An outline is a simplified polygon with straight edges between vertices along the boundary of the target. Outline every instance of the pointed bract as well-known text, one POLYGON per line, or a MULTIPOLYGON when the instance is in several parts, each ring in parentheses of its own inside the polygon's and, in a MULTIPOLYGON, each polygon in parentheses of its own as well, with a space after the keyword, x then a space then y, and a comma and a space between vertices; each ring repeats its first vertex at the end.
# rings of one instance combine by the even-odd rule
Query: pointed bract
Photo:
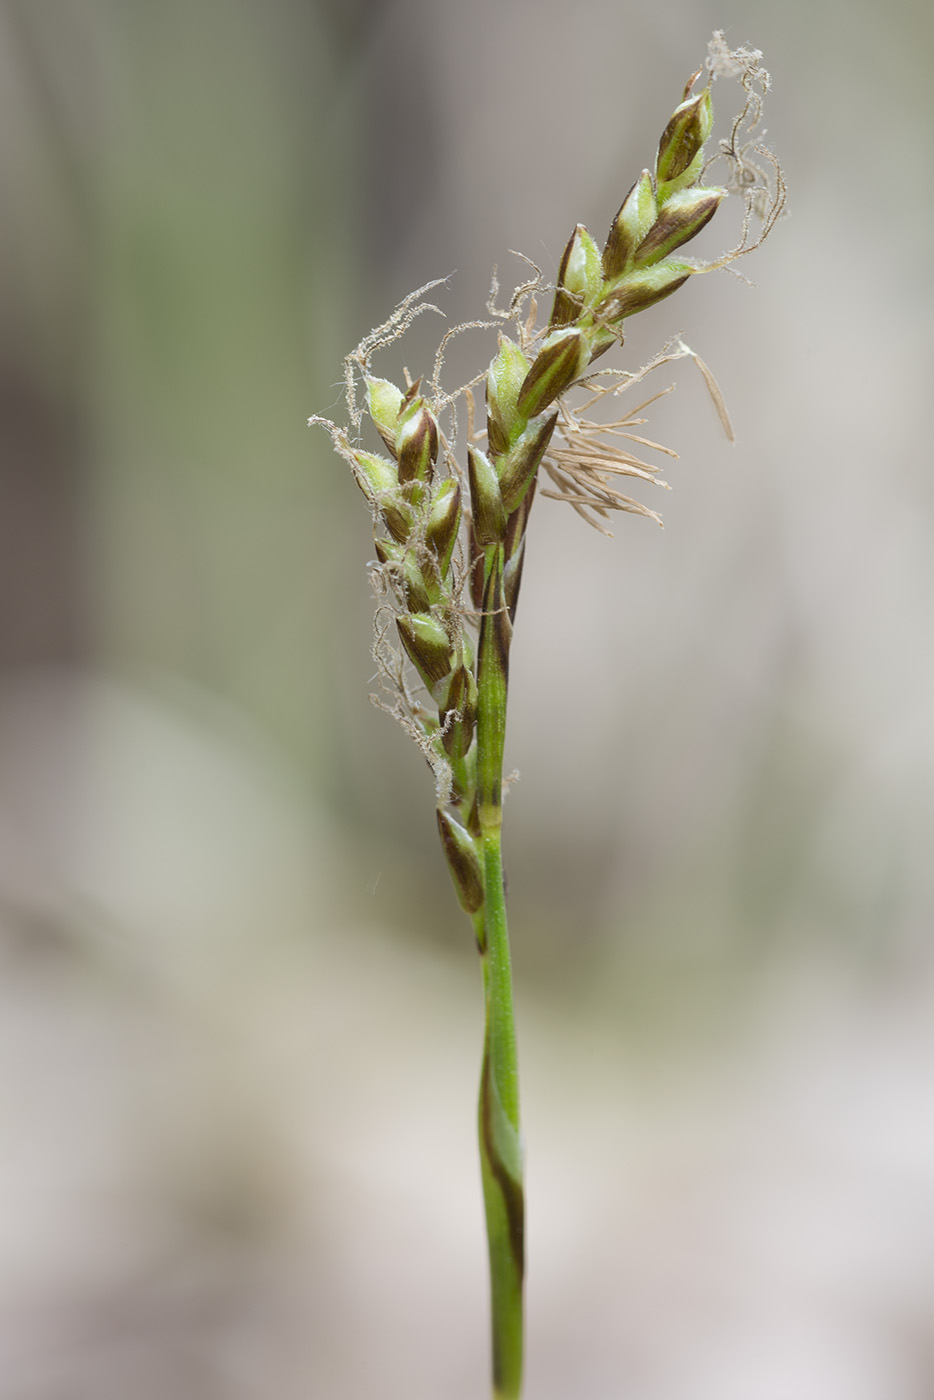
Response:
POLYGON ((440 571, 443 577, 447 574, 461 519, 461 491, 459 483, 453 478, 446 478, 435 491, 425 527, 425 541, 438 558, 440 571))
POLYGON ((656 163, 656 176, 659 183, 671 181, 681 176, 695 161, 710 133, 713 120, 711 90, 707 88, 697 96, 683 101, 675 110, 660 139, 656 163))
POLYGON ((481 545, 487 545, 502 538, 506 523, 506 517, 496 470, 484 452, 468 445, 468 470, 473 528, 477 542, 481 545))
POLYGON ((657 209, 654 184, 651 173, 646 169, 632 187, 617 214, 607 239, 603 254, 603 270, 607 279, 614 278, 623 272, 630 261, 636 249, 646 236, 656 217, 657 209))
POLYGON ((511 515, 520 503, 535 475, 552 436, 557 420, 557 410, 553 410, 549 415, 533 419, 507 454, 497 462, 502 498, 507 515, 511 515))
POLYGON ((437 458, 439 443, 438 423, 424 399, 419 397, 403 409, 400 415, 396 435, 396 448, 399 466, 399 481, 429 481, 433 465, 437 458))
POLYGON ((398 417, 403 401, 403 392, 388 380, 379 378, 366 378, 367 403, 370 415, 388 449, 396 456, 396 432, 398 417))
POLYGON ((403 499, 391 497, 380 502, 380 509, 383 520, 393 539, 401 543, 405 543, 410 539, 414 526, 414 515, 412 509, 403 499))
POLYGON ((668 261, 649 267, 635 270, 625 276, 615 288, 596 309, 596 317, 608 324, 612 324, 628 316, 643 310, 670 295, 680 287, 696 269, 689 264, 668 261))
POLYGON ((482 907, 484 896, 482 870, 474 843, 468 831, 445 810, 438 807, 437 816, 439 832, 456 893, 462 908, 471 915, 482 907))
POLYGON ((402 614, 396 618, 397 628, 404 647, 426 686, 429 690, 448 675, 452 668, 454 659, 452 646, 446 630, 438 619, 427 613, 402 614))
POLYGON ((355 450, 353 457, 359 469, 356 479, 370 503, 378 508, 386 525, 394 539, 405 543, 411 532, 414 520, 412 509, 402 498, 398 482, 398 472, 395 464, 376 454, 355 450))
POLYGON ((486 396, 488 423, 488 444, 490 452, 495 456, 506 450, 514 433, 520 428, 521 422, 516 403, 519 391, 529 369, 529 361, 518 346, 507 337, 501 334, 498 351, 489 368, 486 384, 486 396))
POLYGON ((582 333, 575 328, 563 328, 551 333, 546 339, 521 387, 517 403, 520 413, 527 419, 537 416, 576 379, 585 362, 586 350, 582 333))
POLYGON ((567 244, 560 265, 553 308, 549 325, 553 328, 575 321, 586 306, 598 298, 603 282, 601 257, 594 241, 584 226, 579 223, 567 244))
POLYGON ((716 212, 727 191, 721 188, 692 188, 673 194, 663 206, 653 226, 635 252, 634 264, 641 267, 655 263, 689 241, 703 229, 716 212))
POLYGON ((470 669, 465 665, 460 665, 452 672, 446 694, 439 706, 439 717, 442 722, 442 742, 447 753, 455 760, 465 757, 471 745, 475 726, 478 696, 476 681, 470 669))
POLYGON ((379 563, 392 565, 395 580, 401 585, 407 608, 414 613, 427 612, 433 602, 438 601, 439 591, 436 578, 432 580, 433 587, 419 565, 414 548, 380 536, 374 542, 379 563))
POLYGON ((431 604, 439 600, 438 578, 430 581, 420 566, 414 549, 410 548, 404 551, 401 561, 401 565, 406 605, 413 614, 418 615, 428 612, 431 604))
POLYGON ((375 550, 380 564, 392 563, 396 564, 400 563, 404 552, 404 546, 395 541, 381 537, 374 539, 375 550))
POLYGON ((356 478, 363 492, 372 503, 377 503, 380 496, 398 487, 399 481, 397 466, 387 459, 376 454, 363 451, 354 451, 353 456, 360 470, 356 478))
POLYGON ((705 160, 704 153, 702 149, 687 168, 677 177, 668 181, 658 181, 656 188, 657 199, 660 208, 664 206, 674 193, 692 188, 702 176, 705 160))

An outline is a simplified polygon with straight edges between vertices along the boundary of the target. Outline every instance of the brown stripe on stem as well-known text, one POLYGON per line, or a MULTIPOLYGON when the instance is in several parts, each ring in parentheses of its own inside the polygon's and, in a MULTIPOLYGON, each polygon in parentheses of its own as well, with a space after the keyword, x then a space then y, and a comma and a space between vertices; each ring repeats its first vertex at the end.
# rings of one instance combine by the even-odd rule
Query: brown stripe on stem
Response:
POLYGON ((523 571, 527 522, 538 482, 534 479, 527 493, 519 507, 509 518, 505 541, 504 596, 509 612, 510 622, 514 621, 523 571))
POLYGON ((525 1267, 524 1228, 524 1191, 522 1183, 513 1176, 496 1150, 493 1127, 493 1087, 489 1053, 485 1050, 482 1070, 480 1098, 480 1121, 485 1153, 489 1167, 501 1192, 506 1212, 510 1249, 516 1269, 520 1286, 524 1277, 525 1267))
POLYGON ((469 533, 470 551, 469 585, 472 605, 477 612, 482 610, 483 602, 485 571, 485 552, 477 539, 471 520, 469 533))
POLYGON ((486 571, 478 651, 477 776, 478 815, 482 829, 498 827, 501 822, 503 753, 508 683, 508 655, 512 629, 503 596, 504 547, 500 544, 487 550, 486 571))
POLYGON ((512 634, 512 627, 508 611, 504 603, 502 576, 498 569, 492 569, 487 580, 483 600, 484 627, 491 627, 494 642, 498 667, 504 686, 508 679, 509 650, 512 634))

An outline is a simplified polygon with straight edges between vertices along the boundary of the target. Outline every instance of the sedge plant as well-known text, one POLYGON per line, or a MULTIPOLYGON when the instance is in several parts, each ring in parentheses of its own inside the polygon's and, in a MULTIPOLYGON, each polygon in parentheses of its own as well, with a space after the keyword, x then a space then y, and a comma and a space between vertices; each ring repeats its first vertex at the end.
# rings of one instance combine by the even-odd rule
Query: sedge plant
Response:
POLYGON ((439 281, 414 292, 345 359, 346 427, 315 415, 354 475, 373 516, 376 559, 370 566, 377 600, 374 652, 383 693, 373 699, 395 715, 415 740, 435 774, 437 830, 458 901, 472 923, 482 968, 485 1015, 478 1121, 491 1291, 493 1394, 496 1400, 516 1400, 521 1391, 523 1360, 524 1198, 516 1038, 502 851, 504 764, 509 663, 530 515, 536 494, 561 499, 604 533, 613 510, 661 518, 615 484, 626 477, 659 484, 658 467, 635 454, 633 447, 677 454, 640 434, 644 410, 657 393, 608 421, 593 416, 596 405, 614 400, 671 361, 689 356, 699 368, 730 436, 729 419, 712 375, 700 358, 679 339, 635 372, 594 366, 604 354, 623 345, 625 321, 670 296, 696 275, 721 268, 758 246, 782 213, 785 192, 781 167, 761 139, 762 100, 770 81, 755 50, 730 50, 719 32, 712 37, 706 67, 693 75, 662 133, 652 169, 643 169, 620 206, 601 249, 580 223, 566 245, 553 287, 536 267, 501 309, 496 277, 487 307, 491 319, 454 327, 442 339, 430 376, 397 384, 373 374, 373 357, 402 336, 417 316, 435 308, 423 298, 439 281), (495 356, 476 378, 451 393, 441 386, 445 347, 460 331, 493 326, 500 330, 495 356), (710 263, 686 261, 679 251, 709 223, 730 191, 744 201, 738 244, 710 263), (711 84, 718 75, 739 78, 745 101, 725 138, 708 154, 713 118, 711 84), (382 451, 372 451, 361 440, 365 411, 381 440, 382 451), (465 461, 458 452, 458 405, 466 405, 465 461), (478 426, 473 389, 485 387, 485 425, 478 426), (725 184, 709 183, 709 168, 719 161, 725 165, 725 184), (550 315, 539 327, 538 306, 543 293, 551 293, 550 315))

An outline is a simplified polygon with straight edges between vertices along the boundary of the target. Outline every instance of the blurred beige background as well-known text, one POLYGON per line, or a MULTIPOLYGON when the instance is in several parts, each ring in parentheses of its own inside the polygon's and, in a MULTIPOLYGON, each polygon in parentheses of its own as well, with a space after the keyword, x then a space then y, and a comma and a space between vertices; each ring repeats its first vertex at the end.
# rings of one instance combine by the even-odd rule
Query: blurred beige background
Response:
MULTIPOLYGON (((486 1394, 486 1281, 473 1120, 482 1009, 475 957, 436 850, 430 777, 400 730, 370 707, 369 524, 360 498, 307 414, 337 408, 341 356, 413 286, 458 269, 443 302, 452 321, 481 314, 492 266, 518 247, 551 272, 577 219, 601 237, 717 26, 762 48, 775 83, 766 125, 790 179, 791 216, 744 269, 755 289, 725 275, 698 280, 632 328, 631 366, 679 330, 716 370, 738 429, 730 449, 689 366, 651 428, 681 452, 663 499, 666 529, 625 517, 607 542, 553 502, 536 507, 513 662, 508 849, 529 1171, 529 1400, 931 1400, 934 1395, 934 529, 929 431, 932 10, 918 1, 807 5, 407 0, 6 0, 0 7, 0 580, 0 1394, 4 1400, 469 1400, 486 1394)), ((405 352, 414 372, 435 343, 426 318, 405 352)))

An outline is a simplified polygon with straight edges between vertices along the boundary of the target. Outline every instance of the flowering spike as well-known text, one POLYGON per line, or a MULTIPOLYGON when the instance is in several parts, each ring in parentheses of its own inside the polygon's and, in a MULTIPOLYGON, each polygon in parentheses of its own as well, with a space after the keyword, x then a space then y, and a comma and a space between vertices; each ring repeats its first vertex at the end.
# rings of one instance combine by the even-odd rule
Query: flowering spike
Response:
MULTIPOLYGON (((701 188, 711 116, 710 90, 691 96, 702 70, 693 76, 660 139, 655 167, 641 172, 616 214, 601 253, 583 225, 576 225, 561 259, 547 328, 540 328, 545 276, 536 266, 505 300, 494 273, 486 321, 465 321, 445 332, 435 356, 430 391, 406 375, 403 388, 369 377, 374 358, 403 335, 422 312, 439 310, 424 298, 437 282, 412 293, 345 358, 346 428, 315 415, 369 500, 376 536, 377 626, 373 651, 380 688, 434 772, 438 828, 458 898, 470 916, 482 963, 486 1015, 478 1121, 490 1267, 494 1394, 500 1400, 520 1400, 523 1367, 524 1201, 516 1045, 501 838, 509 661, 530 513, 536 493, 563 500, 605 535, 610 512, 629 511, 660 521, 656 513, 618 488, 621 476, 659 483, 657 464, 637 453, 677 454, 642 434, 643 412, 660 394, 648 391, 620 417, 611 407, 621 393, 663 366, 688 355, 697 365, 726 421, 719 392, 702 360, 678 341, 638 369, 594 370, 601 352, 622 344, 625 319, 671 294, 695 272, 725 265, 761 243, 782 211, 786 191, 781 167, 761 141, 762 96, 770 83, 756 50, 729 51, 719 31, 710 45, 709 76, 732 74, 741 78, 746 103, 717 152, 729 168, 728 188, 742 193, 745 215, 738 244, 705 269, 680 260, 680 249, 707 224, 725 192, 701 188), (446 352, 455 333, 494 324, 509 329, 488 369, 459 375, 460 389, 441 388, 446 352), (360 376, 386 456, 360 453, 360 376), (486 376, 486 425, 476 422, 475 386, 486 376), (750 236, 750 218, 762 212, 762 236, 750 236), (466 405, 466 443, 458 433, 461 401, 466 405)), ((565 591, 580 603, 581 582, 570 580, 565 591)))
POLYGON ((614 278, 622 273, 651 227, 656 217, 657 207, 654 184, 651 173, 646 169, 631 188, 615 218, 603 251, 603 271, 607 279, 614 278))

